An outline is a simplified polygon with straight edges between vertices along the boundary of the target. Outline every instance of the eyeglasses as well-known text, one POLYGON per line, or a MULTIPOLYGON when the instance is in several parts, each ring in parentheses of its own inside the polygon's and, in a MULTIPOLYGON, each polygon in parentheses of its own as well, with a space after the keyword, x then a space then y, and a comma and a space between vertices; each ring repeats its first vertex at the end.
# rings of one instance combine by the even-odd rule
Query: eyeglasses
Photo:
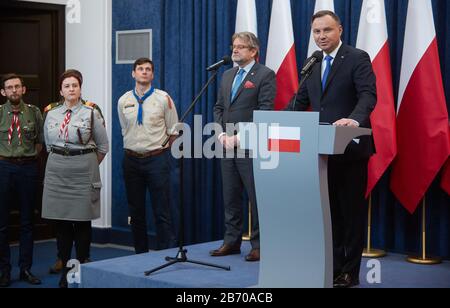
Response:
POLYGON ((16 85, 14 86, 9 86, 5 87, 5 90, 11 91, 15 90, 19 90, 24 86, 20 85, 16 85))
POLYGON ((250 49, 251 47, 247 45, 232 45, 231 47, 230 45, 230 50, 233 51, 235 49, 241 50, 244 49, 250 49))

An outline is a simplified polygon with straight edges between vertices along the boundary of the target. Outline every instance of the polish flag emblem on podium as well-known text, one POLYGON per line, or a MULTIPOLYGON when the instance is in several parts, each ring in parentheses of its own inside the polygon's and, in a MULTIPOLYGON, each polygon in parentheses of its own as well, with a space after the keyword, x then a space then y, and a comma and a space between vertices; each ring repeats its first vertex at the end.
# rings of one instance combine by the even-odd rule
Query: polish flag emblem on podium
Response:
POLYGON ((270 152, 295 153, 301 153, 301 128, 297 127, 289 127, 271 126, 269 129, 269 140, 268 144, 270 152))

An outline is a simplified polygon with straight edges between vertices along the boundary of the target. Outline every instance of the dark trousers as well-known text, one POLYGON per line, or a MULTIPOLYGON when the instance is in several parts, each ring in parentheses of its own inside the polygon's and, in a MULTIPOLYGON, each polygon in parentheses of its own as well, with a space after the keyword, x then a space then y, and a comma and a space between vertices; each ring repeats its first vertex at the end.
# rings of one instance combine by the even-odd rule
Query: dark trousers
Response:
POLYGON ((146 197, 147 191, 149 191, 152 205, 154 219, 156 226, 157 249, 164 249, 174 247, 176 243, 173 228, 169 202, 170 182, 169 151, 166 151, 159 155, 146 158, 136 158, 125 155, 123 165, 124 177, 132 229, 134 240, 134 245, 136 254, 149 252, 148 237, 148 231, 146 217, 146 197))
POLYGON ((221 160, 224 202, 225 220, 225 230, 224 243, 230 245, 240 245, 242 239, 244 211, 243 202, 243 191, 245 188, 251 204, 252 222, 252 235, 250 241, 253 248, 260 248, 259 235, 259 224, 255 190, 253 172, 253 162, 251 158, 225 158, 221 160))
MULTIPOLYGON (((61 260, 62 260, 61 249, 60 244, 61 246, 61 240, 57 240, 57 258, 61 260)), ((86 255, 83 260, 88 260, 90 257, 90 250, 88 250, 86 255)), ((77 259, 80 260, 78 253, 79 248, 78 250, 76 247, 77 255, 77 259)), ((55 223, 55 228, 57 227, 55 223)), ((79 261, 82 263, 83 263, 83 261, 79 261)))
POLYGON ((55 222, 57 239, 58 255, 65 266, 71 258, 72 248, 75 242, 76 258, 80 263, 84 263, 88 259, 90 250, 92 231, 91 221, 68 221, 60 220, 55 222))
POLYGON ((355 279, 359 278, 362 254, 364 246, 364 227, 365 223, 364 214, 367 209, 367 201, 365 197, 365 193, 367 185, 367 160, 348 162, 342 162, 336 161, 331 158, 328 165, 328 176, 333 239, 334 273, 335 276, 341 273, 348 273, 355 279))
POLYGON ((36 199, 38 171, 36 162, 23 163, 19 165, 4 161, 0 161, 0 271, 7 272, 11 270, 10 257, 10 249, 8 239, 8 228, 10 212, 10 203, 13 199, 18 200, 20 215, 20 239, 19 266, 21 270, 27 270, 31 269, 33 252, 33 215, 36 199), (16 194, 10 194, 13 190, 16 194))

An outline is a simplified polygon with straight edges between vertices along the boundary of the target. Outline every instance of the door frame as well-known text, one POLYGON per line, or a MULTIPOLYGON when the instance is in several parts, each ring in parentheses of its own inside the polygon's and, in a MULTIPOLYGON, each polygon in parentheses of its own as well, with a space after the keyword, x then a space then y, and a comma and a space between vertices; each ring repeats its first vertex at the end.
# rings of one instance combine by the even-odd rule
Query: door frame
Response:
MULTIPOLYGON (((56 79, 64 72, 66 61, 66 41, 65 43, 66 34, 65 13, 66 9, 65 5, 30 2, 24 1, 2 0, 0 3, 0 8, 4 8, 21 10, 40 11, 44 11, 51 14, 52 21, 52 25, 57 25, 52 30, 53 43, 52 48, 55 53, 55 60, 52 64, 51 70, 56 79)), ((54 79, 52 93, 52 101, 57 101, 60 97, 58 88, 57 87, 57 80, 54 79)))
MULTIPOLYGON (((27 15, 27 13, 34 14, 45 14, 50 16, 51 20, 51 48, 53 55, 51 62, 51 66, 49 70, 51 74, 51 90, 48 94, 51 96, 47 102, 40 102, 40 106, 38 106, 41 110, 45 107, 45 103, 52 101, 58 101, 60 97, 58 83, 59 76, 64 72, 66 63, 66 30, 65 15, 66 9, 65 5, 41 3, 21 1, 4 0, 0 0, 0 10, 6 9, 15 11, 19 14, 27 15)), ((34 221, 34 238, 41 240, 49 239, 54 237, 52 225, 49 221, 44 220, 40 218, 34 221), (38 223, 48 227, 37 229, 38 223)), ((42 151, 38 159, 39 169, 39 180, 42 181, 46 157, 45 151, 42 151)), ((11 229, 13 225, 14 214, 9 224, 10 232, 10 240, 18 238, 18 234, 19 230, 11 229)), ((42 203, 36 199, 36 205, 41 212, 42 203)), ((8 16, 2 18, 8 20, 8 16)), ((41 183, 38 189, 42 189, 41 183)), ((11 17, 12 21, 15 17, 11 17)))

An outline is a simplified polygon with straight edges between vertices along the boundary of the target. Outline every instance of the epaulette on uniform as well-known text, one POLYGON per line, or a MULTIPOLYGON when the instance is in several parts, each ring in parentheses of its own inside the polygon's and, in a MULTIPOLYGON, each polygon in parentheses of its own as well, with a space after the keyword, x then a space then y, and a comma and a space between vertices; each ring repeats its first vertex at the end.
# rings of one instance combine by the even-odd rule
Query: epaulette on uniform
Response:
POLYGON ((62 105, 60 102, 55 102, 57 103, 52 103, 47 106, 44 110, 44 113, 47 113, 53 109, 62 105))
POLYGON ((99 106, 92 102, 86 101, 82 101, 83 105, 84 105, 93 109, 97 110, 103 119, 104 119, 101 109, 100 110, 99 106))
POLYGON ((27 107, 35 111, 40 111, 38 107, 34 105, 30 104, 26 104, 27 107))
POLYGON ((95 109, 97 107, 95 103, 87 101, 82 101, 83 105, 90 108, 95 109))

